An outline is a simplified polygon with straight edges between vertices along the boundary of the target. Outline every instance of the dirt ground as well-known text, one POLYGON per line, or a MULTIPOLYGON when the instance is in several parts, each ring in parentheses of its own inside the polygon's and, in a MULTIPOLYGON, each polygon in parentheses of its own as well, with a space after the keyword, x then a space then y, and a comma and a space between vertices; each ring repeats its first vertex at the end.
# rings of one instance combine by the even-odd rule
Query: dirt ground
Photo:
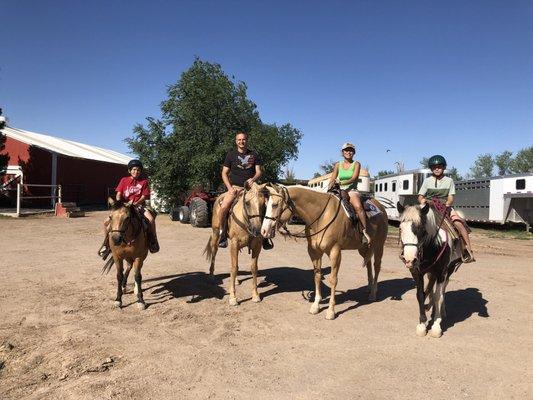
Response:
MULTIPOLYGON (((339 278, 337 320, 327 321, 323 311, 317 315, 308 314, 313 287, 312 271, 305 243, 275 238, 275 250, 262 253, 259 262, 261 303, 252 303, 248 253, 241 253, 241 285, 237 287, 241 303, 237 308, 227 305, 228 250, 220 250, 217 261, 218 283, 207 281, 207 263, 201 254, 211 231, 171 222, 166 215, 158 219, 162 252, 148 257, 143 271, 146 311, 137 310, 130 287, 123 299, 124 309, 114 309, 115 275, 100 276, 101 263, 95 254, 101 240, 101 224, 106 212, 95 212, 79 219, 39 218, 0 219, 1 243, 0 278, 0 399, 317 399, 409 399, 427 397, 434 399, 533 399, 532 355, 533 241, 497 239, 474 235, 473 241, 479 262, 461 267, 451 280, 446 297, 448 316, 441 339, 415 336, 418 314, 412 279, 399 260, 395 234, 391 234, 387 244, 376 302, 366 302, 366 273, 356 252, 344 252, 339 278)), ((327 275, 329 262, 325 258, 324 269, 327 275)))

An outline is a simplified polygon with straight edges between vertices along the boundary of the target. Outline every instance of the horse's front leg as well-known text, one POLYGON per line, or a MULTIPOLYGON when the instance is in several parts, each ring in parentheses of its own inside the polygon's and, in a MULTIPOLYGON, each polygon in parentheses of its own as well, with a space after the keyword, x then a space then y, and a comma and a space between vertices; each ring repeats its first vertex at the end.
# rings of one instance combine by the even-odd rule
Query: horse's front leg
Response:
POLYGON ((126 291, 128 276, 129 278, 129 274, 132 268, 133 263, 131 262, 126 261, 127 265, 125 270, 122 282, 122 288, 124 293, 126 291))
POLYGON ((257 303, 261 301, 261 298, 257 290, 257 284, 258 262, 258 258, 261 251, 262 245, 262 241, 261 237, 253 239, 251 244, 252 248, 252 261, 251 265, 252 281, 252 301, 257 303))
POLYGON ((311 246, 308 246, 308 252, 312 261, 313 265, 314 274, 315 290, 315 296, 314 301, 310 308, 309 312, 312 314, 317 314, 319 311, 320 301, 322 300, 321 289, 321 282, 322 276, 321 272, 322 264, 322 253, 318 250, 313 249, 311 246))
POLYGON ((341 260, 341 251, 339 247, 335 246, 330 252, 329 257, 331 261, 331 272, 329 280, 331 286, 331 290, 329 303, 328 308, 326 315, 326 319, 331 320, 335 319, 335 300, 336 288, 338 280, 338 271, 340 266, 341 260))
POLYGON ((144 261, 140 258, 134 260, 133 264, 135 279, 134 293, 136 294, 137 298, 137 302, 138 308, 142 310, 146 309, 146 305, 143 298, 142 285, 141 287, 142 280, 141 269, 144 261))
POLYGON ((117 287, 117 291, 116 298, 114 303, 115 307, 119 308, 122 307, 122 300, 121 300, 123 292, 122 285, 124 276, 123 272, 124 268, 124 260, 117 257, 114 257, 114 261, 116 268, 117 287))
POLYGON ((416 285, 416 295, 419 307, 419 324, 417 325, 416 332, 418 336, 425 336, 427 332, 427 320, 424 303, 424 279, 423 274, 417 271, 412 271, 412 275, 415 281, 416 285))
POLYGON ((235 285, 237 277, 238 271, 238 255, 239 249, 237 240, 230 240, 231 267, 230 273, 229 294, 229 305, 233 306, 237 306, 238 302, 236 296, 235 285))
POLYGON ((444 311, 444 292, 446 284, 444 279, 439 278, 436 283, 433 300, 434 314, 433 312, 434 318, 432 327, 430 331, 430 335, 435 338, 438 338, 442 336, 442 332, 441 323, 444 311))

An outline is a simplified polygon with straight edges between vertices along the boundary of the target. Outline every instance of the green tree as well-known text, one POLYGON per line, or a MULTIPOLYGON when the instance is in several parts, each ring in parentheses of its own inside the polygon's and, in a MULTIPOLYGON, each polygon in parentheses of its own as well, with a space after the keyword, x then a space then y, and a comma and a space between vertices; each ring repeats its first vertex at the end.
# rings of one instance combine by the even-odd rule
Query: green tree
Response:
POLYGON ((293 169, 291 168, 287 168, 284 172, 284 180, 286 184, 295 184, 296 182, 296 177, 293 169))
POLYGON ((512 158, 513 153, 511 152, 506 150, 499 154, 494 157, 494 161, 496 166, 498 170, 498 175, 506 175, 510 173, 511 161, 512 163, 513 157, 512 158))
POLYGON ((382 171, 378 171, 377 176, 376 174, 375 178, 379 178, 383 176, 394 174, 394 171, 390 170, 380 170, 382 171))
POLYGON ((319 165, 319 171, 315 172, 314 177, 313 175, 314 178, 319 177, 323 175, 328 174, 332 172, 336 164, 336 161, 332 160, 327 160, 325 161, 319 165))
POLYGON ((297 157, 299 143, 303 134, 288 123, 281 126, 262 124, 256 106, 247 96, 247 88, 244 82, 234 82, 225 74, 220 65, 203 61, 197 58, 189 69, 183 72, 179 80, 167 89, 167 98, 161 104, 162 119, 146 118, 146 125, 137 124, 133 130, 133 137, 125 139, 129 146, 140 158, 149 170, 152 184, 160 197, 173 202, 183 193, 198 185, 207 189, 217 189, 221 184, 221 168, 226 152, 235 145, 235 133, 241 131, 250 132, 249 146, 262 156, 264 171, 264 180, 277 180, 282 168, 289 160, 297 157))
POLYGON ((423 157, 419 162, 420 166, 423 168, 428 168, 428 165, 429 157, 423 157))
POLYGON ((474 178, 478 178, 491 177, 493 173, 494 165, 495 164, 494 159, 492 155, 488 153, 481 155, 479 155, 474 164, 470 169, 470 175, 474 178))
POLYGON ((451 178, 455 181, 459 181, 463 180, 463 178, 459 173, 456 167, 451 167, 448 172, 450 177, 451 178))
MULTIPOLYGON (((1 171, 6 169, 9 158, 10 157, 6 154, 0 154, 0 171, 1 171)), ((6 136, 0 133, 0 153, 4 150, 5 146, 6 136)))
POLYGON ((533 146, 530 146, 523 149, 518 152, 513 160, 511 160, 509 170, 513 173, 533 173, 533 146))

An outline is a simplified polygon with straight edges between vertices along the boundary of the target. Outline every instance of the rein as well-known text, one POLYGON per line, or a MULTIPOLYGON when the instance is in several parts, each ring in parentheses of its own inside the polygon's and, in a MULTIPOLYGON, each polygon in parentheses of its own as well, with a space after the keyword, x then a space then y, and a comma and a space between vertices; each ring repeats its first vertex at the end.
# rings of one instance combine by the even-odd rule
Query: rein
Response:
MULTIPOLYGON (((295 234, 292 234, 287 228, 285 224, 281 225, 278 229, 283 228, 285 235, 296 238, 309 238, 319 234, 329 228, 338 216, 340 210, 341 204, 339 199, 339 204, 337 208, 336 212, 332 219, 321 229, 311 234, 302 234, 306 231, 307 227, 295 234)), ((263 218, 272 220, 279 224, 278 219, 283 213, 288 208, 292 213, 296 212, 294 204, 286 187, 282 187, 282 191, 288 197, 286 198, 278 194, 271 194, 280 197, 285 201, 286 205, 279 213, 278 217, 275 218, 266 216, 263 218)), ((316 219, 308 225, 310 227, 318 221, 322 217, 326 210, 333 195, 330 194, 326 203, 323 209, 316 219)))
POLYGON ((243 229, 246 230, 249 235, 255 238, 261 235, 259 232, 259 234, 253 233, 253 230, 251 228, 250 218, 260 218, 263 216, 254 214, 250 215, 248 214, 248 210, 247 210, 245 198, 247 193, 247 189, 244 189, 242 198, 243 206, 243 217, 245 221, 245 222, 240 221, 235 215, 236 214, 232 212, 232 217, 237 224, 243 229))
MULTIPOLYGON (((137 229, 134 229, 133 238, 132 240, 128 241, 125 240, 126 234, 127 231, 130 226, 131 225, 135 225, 131 222, 126 228, 120 229, 109 230, 107 235, 117 232, 121 234, 121 243, 125 244, 127 246, 131 246, 136 240, 140 234, 142 230, 142 222, 139 217, 135 217, 133 218, 138 220, 138 224, 137 229)), ((133 212, 135 213, 138 211, 134 210, 134 211, 130 210, 130 215, 124 220, 122 225, 125 225, 126 220, 132 221, 131 213, 133 212)))

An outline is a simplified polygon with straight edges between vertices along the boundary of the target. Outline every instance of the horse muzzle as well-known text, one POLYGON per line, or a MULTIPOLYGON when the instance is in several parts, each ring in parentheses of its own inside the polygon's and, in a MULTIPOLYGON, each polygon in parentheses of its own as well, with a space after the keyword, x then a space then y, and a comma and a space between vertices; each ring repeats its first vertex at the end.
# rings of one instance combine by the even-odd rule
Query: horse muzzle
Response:
POLYGON ((111 239, 116 246, 119 246, 124 240, 124 235, 121 233, 113 233, 110 235, 111 239))

